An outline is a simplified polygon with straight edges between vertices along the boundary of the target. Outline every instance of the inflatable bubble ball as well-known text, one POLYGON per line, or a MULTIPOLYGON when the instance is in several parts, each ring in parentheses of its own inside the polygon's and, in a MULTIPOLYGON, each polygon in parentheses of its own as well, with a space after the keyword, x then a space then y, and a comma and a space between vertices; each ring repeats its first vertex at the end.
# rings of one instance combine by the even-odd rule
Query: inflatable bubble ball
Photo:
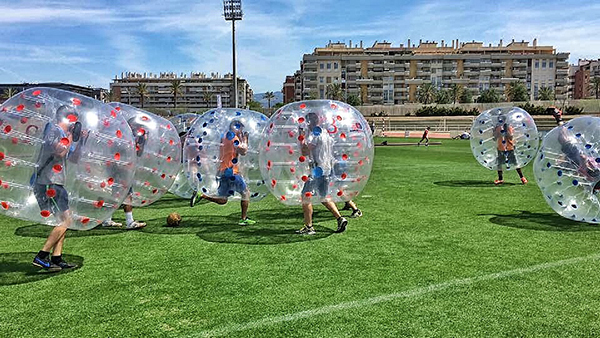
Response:
POLYGON ((6 101, 0 108, 0 182, 0 212, 11 217, 51 225, 65 225, 72 229, 84 230, 91 229, 110 217, 126 197, 132 184, 135 153, 133 134, 124 117, 109 105, 87 97, 62 90, 47 88, 33 88, 20 93, 6 101))
POLYGON ((181 145, 178 133, 171 122, 155 114, 121 103, 111 103, 114 109, 122 113, 133 132, 135 145, 136 164, 133 184, 130 195, 124 203, 133 206, 147 206, 155 202, 168 191, 181 167, 181 145))
MULTIPOLYGON (((176 176, 173 184, 168 191, 175 195, 187 199, 191 198, 194 191, 190 185, 183 165, 179 172, 176 176)), ((169 119, 169 120, 175 127, 180 137, 181 143, 183 145, 188 132, 196 119, 197 119, 199 115, 191 113, 186 113, 184 114, 177 115, 169 119)), ((183 159, 183 147, 182 149, 182 161, 183 159)))
POLYGON ((267 186, 274 196, 283 203, 289 205, 327 201, 342 202, 354 199, 363 189, 368 181, 374 158, 374 149, 371 129, 360 112, 346 103, 327 100, 316 100, 291 103, 278 110, 269 120, 260 149, 260 167, 267 186))
POLYGON ((578 221, 592 223, 600 223, 600 118, 596 117, 585 116, 575 118, 564 124, 555 128, 545 135, 539 152, 534 163, 534 170, 536 181, 546 201, 555 212, 564 217, 578 221))
POLYGON ((232 198, 257 201, 268 195, 268 190, 264 183, 258 163, 260 146, 264 129, 268 120, 266 116, 255 111, 239 109, 224 108, 211 110, 205 113, 197 119, 189 132, 185 142, 184 155, 184 165, 190 186, 201 194, 209 196, 228 199, 232 198))
POLYGON ((539 145, 539 135, 533 118, 523 109, 516 107, 494 108, 483 112, 475 119, 471 128, 471 149, 477 161, 483 166, 491 170, 512 170, 524 167, 535 158, 539 145))

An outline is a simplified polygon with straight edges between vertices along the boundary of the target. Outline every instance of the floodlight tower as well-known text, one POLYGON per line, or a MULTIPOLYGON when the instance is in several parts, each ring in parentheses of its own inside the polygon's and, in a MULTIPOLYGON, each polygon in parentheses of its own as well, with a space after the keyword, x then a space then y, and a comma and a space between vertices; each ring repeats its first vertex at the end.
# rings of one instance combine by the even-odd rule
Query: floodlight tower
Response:
POLYGON ((224 16, 226 21, 232 21, 232 37, 233 71, 233 83, 234 91, 233 89, 234 107, 238 109, 238 94, 236 60, 236 50, 235 27, 235 20, 242 20, 243 15, 242 10, 241 0, 223 0, 224 8, 224 16))

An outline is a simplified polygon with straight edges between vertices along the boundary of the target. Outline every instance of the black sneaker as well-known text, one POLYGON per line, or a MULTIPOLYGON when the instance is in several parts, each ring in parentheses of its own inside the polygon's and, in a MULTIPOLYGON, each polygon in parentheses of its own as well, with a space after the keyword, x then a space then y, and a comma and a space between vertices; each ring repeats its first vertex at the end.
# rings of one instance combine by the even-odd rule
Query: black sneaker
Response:
POLYGON ((73 269, 78 267, 78 265, 76 264, 72 264, 68 263, 62 259, 61 260, 57 265, 63 270, 68 269, 73 269))
POLYGON ((190 207, 194 207, 196 202, 197 195, 198 195, 197 191, 194 191, 192 194, 191 198, 190 199, 190 207))
POLYGON ((363 216, 362 211, 360 209, 356 209, 358 210, 353 211, 351 215, 348 217, 353 218, 358 218, 363 216))
POLYGON ((336 231, 334 232, 338 233, 341 233, 345 231, 348 224, 348 222, 344 217, 340 217, 337 221, 338 225, 338 227, 336 231))
POLYGON ((343 208, 341 210, 343 211, 352 209, 348 202, 345 202, 345 204, 343 208))
POLYGON ((57 272, 63 269, 59 266, 60 265, 55 264, 50 261, 49 257, 43 259, 36 255, 32 263, 35 266, 43 269, 44 270, 51 272, 57 272))

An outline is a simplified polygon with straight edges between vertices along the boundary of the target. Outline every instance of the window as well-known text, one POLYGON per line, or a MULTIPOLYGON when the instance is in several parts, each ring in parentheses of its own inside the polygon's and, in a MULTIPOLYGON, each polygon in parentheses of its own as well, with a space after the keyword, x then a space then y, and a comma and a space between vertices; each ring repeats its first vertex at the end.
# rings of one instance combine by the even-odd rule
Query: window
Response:
POLYGON ((543 60, 542 63, 542 68, 545 69, 547 64, 546 60, 543 60))
POLYGON ((331 68, 331 63, 327 63, 327 69, 330 70, 331 68))
POLYGON ((553 61, 549 61, 549 68, 553 68, 554 66, 554 62, 553 61))
POLYGON ((539 67, 539 62, 537 59, 535 62, 535 68, 538 69, 539 67))
POLYGON ((324 68, 324 63, 320 63, 320 69, 323 70, 324 68))
POLYGON ((538 83, 535 83, 534 86, 534 99, 537 99, 538 95, 539 87, 538 88, 538 83))
POLYGON ((334 62, 334 69, 338 69, 338 63, 336 62, 334 62))
POLYGON ((334 77, 334 81, 333 79, 334 83, 338 83, 339 82, 339 78, 338 77, 334 77))
POLYGON ((331 79, 331 77, 327 77, 326 79, 326 83, 329 84, 332 82, 331 79))
POLYGON ((320 76, 322 77, 319 77, 319 83, 324 83, 324 77, 320 76))
POLYGON ((324 94, 324 90, 322 87, 320 90, 320 99, 324 99, 325 98, 324 94))

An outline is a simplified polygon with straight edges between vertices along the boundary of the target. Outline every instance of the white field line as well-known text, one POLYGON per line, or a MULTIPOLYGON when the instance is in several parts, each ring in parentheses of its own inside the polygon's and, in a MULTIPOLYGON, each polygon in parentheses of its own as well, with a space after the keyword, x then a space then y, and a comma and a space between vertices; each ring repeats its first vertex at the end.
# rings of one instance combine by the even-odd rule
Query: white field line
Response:
POLYGON ((388 294, 370 298, 336 304, 275 317, 268 317, 254 321, 230 325, 190 335, 190 337, 209 337, 222 336, 237 332, 255 329, 258 328, 311 317, 350 309, 366 307, 381 303, 392 301, 397 299, 417 297, 423 295, 444 290, 455 287, 468 286, 473 284, 541 271, 591 260, 600 259, 600 253, 587 256, 578 257, 535 265, 527 267, 503 271, 485 275, 452 280, 445 282, 417 288, 397 293, 388 294))

